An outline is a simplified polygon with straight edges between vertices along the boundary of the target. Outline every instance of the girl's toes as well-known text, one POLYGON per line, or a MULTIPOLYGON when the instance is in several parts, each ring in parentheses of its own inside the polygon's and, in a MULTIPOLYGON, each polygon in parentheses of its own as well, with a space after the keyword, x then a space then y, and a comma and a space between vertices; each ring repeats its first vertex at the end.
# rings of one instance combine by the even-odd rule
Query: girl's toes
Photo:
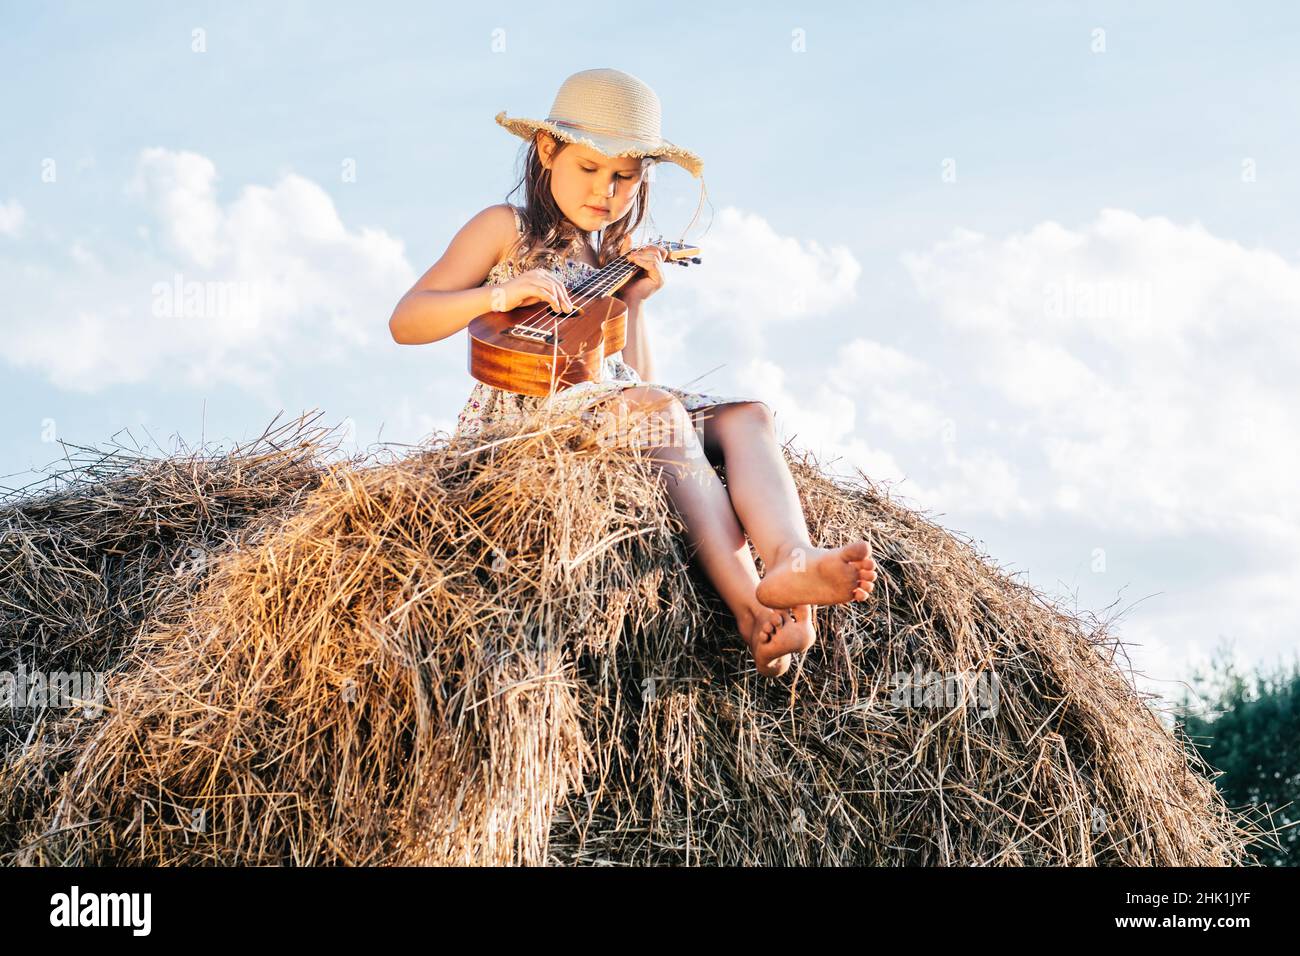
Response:
POLYGON ((856 563, 869 558, 870 552, 869 546, 865 540, 859 540, 847 546, 843 549, 842 554, 845 560, 856 563))

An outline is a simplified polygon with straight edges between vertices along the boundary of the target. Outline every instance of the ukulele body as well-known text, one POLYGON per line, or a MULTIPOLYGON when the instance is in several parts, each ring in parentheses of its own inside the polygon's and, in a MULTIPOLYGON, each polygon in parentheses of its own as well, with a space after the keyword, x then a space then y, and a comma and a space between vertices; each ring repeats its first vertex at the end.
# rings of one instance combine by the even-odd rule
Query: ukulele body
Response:
POLYGON ((627 304, 611 295, 589 301, 557 322, 558 317, 546 302, 523 306, 508 312, 489 312, 475 318, 467 325, 470 338, 468 370, 473 378, 490 386, 525 395, 542 396, 582 382, 601 380, 604 358, 623 349, 626 339, 627 304))

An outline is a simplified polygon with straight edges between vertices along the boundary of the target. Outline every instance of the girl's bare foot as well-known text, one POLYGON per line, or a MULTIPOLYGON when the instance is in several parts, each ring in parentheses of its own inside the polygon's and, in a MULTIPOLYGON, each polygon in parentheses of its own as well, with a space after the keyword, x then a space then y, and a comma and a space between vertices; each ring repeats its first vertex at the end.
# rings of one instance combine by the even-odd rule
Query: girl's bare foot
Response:
POLYGON ((783 675, 790 665, 790 654, 806 651, 815 643, 816 637, 811 606, 804 605, 782 610, 772 609, 759 604, 749 611, 744 620, 738 622, 742 637, 750 648, 757 670, 761 675, 774 678, 783 675))
POLYGON ((773 608, 784 608, 804 604, 829 605, 866 600, 874 588, 876 572, 869 545, 865 540, 859 540, 838 548, 818 548, 801 545, 781 548, 771 568, 767 570, 756 591, 757 598, 763 605, 773 608))

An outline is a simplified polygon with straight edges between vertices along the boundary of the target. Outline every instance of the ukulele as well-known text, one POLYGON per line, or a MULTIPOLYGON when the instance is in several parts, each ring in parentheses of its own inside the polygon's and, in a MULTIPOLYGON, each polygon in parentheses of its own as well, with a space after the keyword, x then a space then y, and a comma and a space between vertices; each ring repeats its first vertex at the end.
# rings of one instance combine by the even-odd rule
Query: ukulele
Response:
MULTIPOLYGON (((573 312, 559 313, 547 301, 518 307, 508 312, 488 312, 473 319, 468 325, 469 343, 468 370, 473 378, 490 386, 525 395, 542 396, 580 382, 601 380, 604 357, 619 352, 625 345, 627 305, 613 294, 644 270, 621 255, 568 290, 575 308, 573 312)), ((699 248, 678 242, 653 241, 647 244, 666 250, 666 260, 683 266, 700 262, 699 248)))

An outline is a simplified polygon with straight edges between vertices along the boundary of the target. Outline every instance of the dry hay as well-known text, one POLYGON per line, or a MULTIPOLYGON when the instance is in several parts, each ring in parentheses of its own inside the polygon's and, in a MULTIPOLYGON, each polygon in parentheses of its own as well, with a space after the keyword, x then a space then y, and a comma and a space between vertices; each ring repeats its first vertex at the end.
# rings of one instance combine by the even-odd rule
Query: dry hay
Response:
POLYGON ((4 659, 111 670, 107 714, 49 713, 8 724, 0 783, 0 860, 25 864, 548 864, 1219 865, 1245 862, 1251 825, 1227 808, 1199 762, 1125 679, 1105 627, 1064 612, 865 478, 831 480, 810 457, 787 451, 816 544, 867 536, 882 571, 872 601, 818 610, 819 643, 780 680, 758 677, 723 605, 687 562, 683 534, 650 467, 634 450, 603 447, 580 419, 470 443, 438 439, 394 461, 325 461, 317 436, 296 435, 217 457, 129 463, 52 497, 18 498, 0 509, 0 599, 4 659), (941 706, 908 706, 894 697, 895 675, 915 671, 997 682, 996 708, 970 695, 941 706), (205 539, 202 575, 173 572, 174 553, 205 539))
MULTIPOLYGON (((184 613, 210 561, 278 520, 320 482, 319 458, 332 450, 331 431, 317 424, 319 413, 269 427, 257 439, 221 455, 185 449, 158 456, 121 443, 102 450, 69 445, 64 467, 47 476, 39 494, 11 491, 0 504, 0 673, 116 672, 129 665, 138 629, 151 620, 184 613)), ((81 719, 81 712, 3 706, 7 699, 0 697, 0 852, 11 847, 26 813, 39 809, 72 755, 72 738, 99 729, 97 722, 81 719)))

